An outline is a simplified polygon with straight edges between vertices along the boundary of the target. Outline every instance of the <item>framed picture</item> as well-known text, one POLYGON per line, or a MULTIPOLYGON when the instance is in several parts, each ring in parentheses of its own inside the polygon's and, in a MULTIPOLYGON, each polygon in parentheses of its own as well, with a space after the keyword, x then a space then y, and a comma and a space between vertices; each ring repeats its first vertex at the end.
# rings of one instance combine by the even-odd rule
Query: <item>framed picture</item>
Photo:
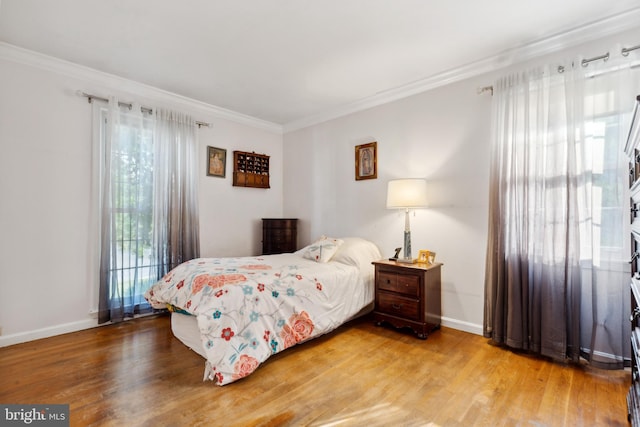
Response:
POLYGON ((428 250, 420 250, 418 256, 417 262, 420 263, 428 264, 432 264, 436 261, 435 260, 436 253, 428 250))
POLYGON ((355 147, 355 180, 373 179, 377 179, 377 142, 366 143, 355 147))
POLYGON ((226 175, 226 149, 224 149, 208 146, 207 148, 208 152, 207 161, 207 175, 210 176, 220 177, 224 178, 226 175))

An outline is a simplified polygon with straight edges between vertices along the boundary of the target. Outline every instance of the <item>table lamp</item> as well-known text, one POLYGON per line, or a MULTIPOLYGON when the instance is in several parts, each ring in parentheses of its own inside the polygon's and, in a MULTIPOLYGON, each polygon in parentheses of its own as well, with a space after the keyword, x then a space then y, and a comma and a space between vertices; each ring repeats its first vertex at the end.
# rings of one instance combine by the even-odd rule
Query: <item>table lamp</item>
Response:
POLYGON ((388 209, 405 209, 404 248, 404 257, 396 259, 399 262, 412 263, 416 262, 411 253, 411 237, 410 228, 409 209, 422 208, 427 206, 427 201, 426 180, 422 179, 397 179, 388 182, 387 199, 386 205, 388 209))

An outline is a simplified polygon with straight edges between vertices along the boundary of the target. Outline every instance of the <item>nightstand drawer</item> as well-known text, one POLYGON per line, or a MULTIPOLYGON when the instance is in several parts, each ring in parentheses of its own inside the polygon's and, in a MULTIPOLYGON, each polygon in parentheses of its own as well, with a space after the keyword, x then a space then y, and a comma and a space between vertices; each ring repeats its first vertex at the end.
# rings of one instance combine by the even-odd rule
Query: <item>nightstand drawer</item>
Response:
POLYGON ((378 276, 377 285, 378 289, 401 293, 404 294, 419 297, 420 293, 420 277, 415 275, 399 275, 399 274, 380 271, 378 276))
POLYGON ((384 292, 380 292, 378 295, 378 310, 385 313, 396 316, 412 320, 420 320, 419 305, 419 300, 403 297, 396 294, 392 294, 384 292))

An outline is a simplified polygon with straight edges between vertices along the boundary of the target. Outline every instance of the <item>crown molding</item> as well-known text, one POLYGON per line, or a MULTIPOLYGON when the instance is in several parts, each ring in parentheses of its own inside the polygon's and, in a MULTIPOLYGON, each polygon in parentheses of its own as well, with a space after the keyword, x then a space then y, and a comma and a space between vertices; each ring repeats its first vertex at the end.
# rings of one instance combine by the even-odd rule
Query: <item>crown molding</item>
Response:
MULTIPOLYGON (((5 42, 0 42, 0 59, 22 64, 80 80, 84 81, 90 85, 97 85, 107 89, 111 88, 120 92, 124 91, 133 95, 149 98, 158 102, 165 102, 191 109, 195 109, 203 114, 280 134, 284 131, 282 125, 259 119, 246 115, 199 101, 151 86, 91 68, 9 44, 5 42)), ((84 90, 91 92, 88 88, 78 88, 78 90, 84 90)), ((95 93, 101 96, 106 94, 95 93)))
POLYGON ((640 28, 640 7, 625 12, 538 40, 500 53, 496 55, 412 82, 321 113, 290 122, 283 125, 263 120, 209 104, 151 86, 60 59, 15 46, 4 42, 0 42, 0 58, 35 67, 95 84, 158 100, 193 108, 215 117, 281 134, 297 130, 421 93, 449 84, 562 50, 636 28, 640 28))
POLYGON ((284 133, 290 132, 314 125, 401 99, 469 78, 500 69, 585 43, 590 42, 640 27, 640 7, 566 31, 502 52, 496 55, 395 88, 377 93, 371 96, 316 115, 310 116, 284 124, 283 129, 284 133))

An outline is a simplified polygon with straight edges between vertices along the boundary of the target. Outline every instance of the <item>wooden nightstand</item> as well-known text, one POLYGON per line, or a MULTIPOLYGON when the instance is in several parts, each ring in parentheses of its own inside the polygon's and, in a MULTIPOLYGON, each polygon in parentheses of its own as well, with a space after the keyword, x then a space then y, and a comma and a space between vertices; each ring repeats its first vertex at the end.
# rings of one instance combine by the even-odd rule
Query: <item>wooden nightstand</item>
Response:
POLYGON ((429 333, 439 328, 441 319, 441 263, 427 264, 409 264, 397 263, 393 261, 382 260, 371 263, 375 266, 375 300, 374 319, 379 326, 385 322, 397 328, 408 327, 412 329, 420 339, 426 339, 429 333))

